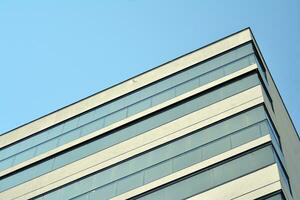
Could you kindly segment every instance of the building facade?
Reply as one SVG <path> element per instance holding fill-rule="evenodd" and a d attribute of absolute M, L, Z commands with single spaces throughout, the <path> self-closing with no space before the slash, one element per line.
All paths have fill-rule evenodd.
<path fill-rule="evenodd" d="M 119 84 L 6 133 L 0 136 L 0 199 L 38 199 L 42 200 L 55 199 L 97 200 L 108 199 L 187 199 L 222 200 L 277 199 L 300 200 L 300 140 L 276 87 L 250 29 L 248 28 L 239 32 L 185 55 Z"/>

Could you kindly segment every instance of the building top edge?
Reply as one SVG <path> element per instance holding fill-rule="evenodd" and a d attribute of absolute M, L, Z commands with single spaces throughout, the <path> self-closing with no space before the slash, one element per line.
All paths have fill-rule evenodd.
<path fill-rule="evenodd" d="M 147 85 L 157 81 L 189 67 L 200 62 L 204 61 L 238 46 L 254 39 L 250 28 L 246 28 L 242 30 L 232 34 L 214 42 L 167 62 L 147 71 L 108 88 L 87 97 L 48 114 L 0 135 L 0 148 L 4 147 L 17 141 L 25 138 L 38 132 L 85 112 L 105 103 L 109 102 L 126 94 L 134 91 Z"/>

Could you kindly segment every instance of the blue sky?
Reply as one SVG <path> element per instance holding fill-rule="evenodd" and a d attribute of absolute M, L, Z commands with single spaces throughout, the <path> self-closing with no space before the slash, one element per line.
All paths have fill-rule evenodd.
<path fill-rule="evenodd" d="M 0 88 L 1 92 L 0 105 L 0 134 L 51 112 L 154 67 L 246 27 L 251 27 L 271 72 L 297 129 L 300 130 L 300 77 L 300 0 L 247 0 L 243 1 L 237 0 L 220 1 L 216 0 L 185 0 L 179 1 L 173 0 L 167 1 L 157 0 L 145 1 L 141 0 L 113 1 L 46 0 L 42 1 L 26 0 L 28 1 L 0 0 Z"/>

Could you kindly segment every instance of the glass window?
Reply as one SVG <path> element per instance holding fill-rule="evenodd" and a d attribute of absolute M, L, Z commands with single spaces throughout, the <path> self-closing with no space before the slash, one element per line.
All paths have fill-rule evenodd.
<path fill-rule="evenodd" d="M 80 135 L 80 131 L 82 130 L 78 129 L 75 129 L 75 130 L 68 132 L 63 135 L 59 137 L 59 145 L 69 143 L 67 142 L 73 141 L 73 140 L 78 138 Z"/>
<path fill-rule="evenodd" d="M 132 189 L 143 185 L 143 173 L 139 172 L 141 173 L 137 173 L 124 178 L 117 182 L 117 194 L 121 194 Z"/>
<path fill-rule="evenodd" d="M 125 118 L 127 113 L 127 109 L 124 109 L 120 110 L 111 114 L 109 114 L 109 115 L 105 117 L 105 126 L 112 124 L 120 120 Z"/>
<path fill-rule="evenodd" d="M 130 116 L 140 112 L 144 110 L 146 110 L 146 109 L 151 107 L 151 98 L 150 98 L 143 100 L 139 102 L 128 107 L 128 116 Z"/>
<path fill-rule="evenodd" d="M 145 183 L 147 183 L 152 182 L 152 181 L 160 178 L 170 174 L 172 173 L 172 162 L 173 161 L 169 160 L 154 166 L 149 168 L 146 170 L 145 171 Z"/>

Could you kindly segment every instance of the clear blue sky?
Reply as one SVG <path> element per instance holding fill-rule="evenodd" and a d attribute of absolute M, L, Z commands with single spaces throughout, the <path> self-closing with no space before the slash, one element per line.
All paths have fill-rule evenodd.
<path fill-rule="evenodd" d="M 246 27 L 251 26 L 270 70 L 280 91 L 297 129 L 300 130 L 300 19 L 300 0 L 246 0 L 242 1 L 238 0 L 184 0 L 178 1 L 148 0 L 110 1 L 46 0 L 42 1 L 25 0 L 0 0 L 0 87 L 1 91 L 0 106 L 0 134 L 83 98 L 154 67 Z"/>

